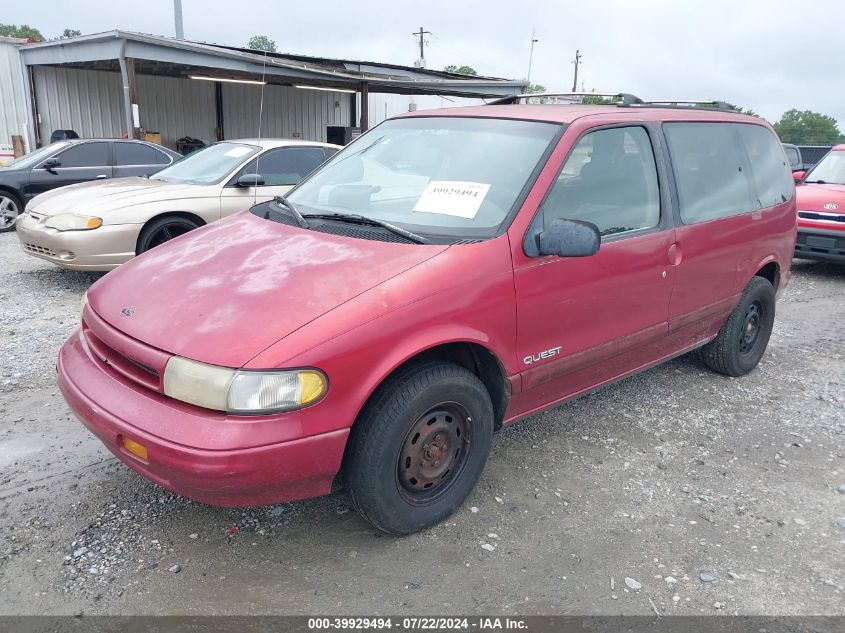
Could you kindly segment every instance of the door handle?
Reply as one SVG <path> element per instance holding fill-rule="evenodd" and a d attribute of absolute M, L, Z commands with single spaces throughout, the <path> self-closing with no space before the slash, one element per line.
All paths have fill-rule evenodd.
<path fill-rule="evenodd" d="M 675 266 L 681 263 L 682 257 L 682 253 L 680 247 L 676 244 L 678 243 L 674 243 L 669 247 L 667 255 L 670 266 L 671 265 Z"/>
<path fill-rule="evenodd" d="M 106 174 L 100 174 L 95 177 L 97 179 L 106 179 L 110 177 Z"/>

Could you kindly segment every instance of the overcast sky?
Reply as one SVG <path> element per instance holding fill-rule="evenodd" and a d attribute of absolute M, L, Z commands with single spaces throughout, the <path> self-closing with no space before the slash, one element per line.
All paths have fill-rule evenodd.
<path fill-rule="evenodd" d="M 721 99 L 752 109 L 774 123 L 787 108 L 811 109 L 835 117 L 845 130 L 845 66 L 842 62 L 842 30 L 845 23 L 845 3 L 841 0 L 650 0 L 556 1 L 396 0 L 277 2 L 258 0 L 183 0 L 185 39 L 243 46 L 253 34 L 265 34 L 274 39 L 280 52 L 381 61 L 411 65 L 419 54 L 412 32 L 422 26 L 428 31 L 426 53 L 428 68 L 468 64 L 484 75 L 514 78 L 526 77 L 532 29 L 536 28 L 536 44 L 531 79 L 553 90 L 571 90 L 574 52 L 579 48 L 583 57 L 581 73 L 586 89 L 630 92 L 647 99 Z M 66 27 L 89 33 L 118 29 L 173 36 L 173 0 L 146 0 L 134 3 L 94 0 L 57 1 L 39 0 L 1 0 L 0 23 L 27 23 L 41 30 L 45 37 L 57 37 Z"/>

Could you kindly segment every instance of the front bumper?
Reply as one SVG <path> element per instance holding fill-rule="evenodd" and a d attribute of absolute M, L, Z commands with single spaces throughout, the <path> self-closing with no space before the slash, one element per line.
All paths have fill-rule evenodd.
<path fill-rule="evenodd" d="M 345 429 L 271 444 L 247 447 L 252 426 L 249 420 L 239 422 L 220 414 L 182 405 L 112 374 L 98 365 L 90 355 L 82 336 L 78 331 L 61 348 L 57 365 L 59 386 L 69 406 L 90 431 L 94 433 L 119 460 L 144 477 L 169 490 L 201 502 L 230 507 L 240 507 L 272 504 L 327 494 L 339 469 L 349 430 Z M 150 428 L 161 430 L 171 429 L 180 440 L 193 435 L 198 443 L 215 444 L 215 449 L 193 447 L 150 432 Z M 123 448 L 123 437 L 134 441 L 147 448 L 147 459 L 143 460 Z M 220 446 L 222 438 L 238 447 L 230 450 Z"/>
<path fill-rule="evenodd" d="M 794 255 L 796 258 L 845 263 L 845 230 L 836 230 L 799 226 Z"/>
<path fill-rule="evenodd" d="M 27 212 L 19 217 L 16 228 L 23 250 L 28 254 L 48 261 L 64 268 L 75 270 L 106 271 L 111 270 L 134 257 L 138 236 L 143 224 L 104 225 L 96 229 L 85 231 L 58 231 L 47 227 L 40 221 Z"/>

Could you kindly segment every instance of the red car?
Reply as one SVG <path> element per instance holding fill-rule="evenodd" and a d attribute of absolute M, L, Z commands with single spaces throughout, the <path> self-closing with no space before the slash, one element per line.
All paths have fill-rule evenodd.
<path fill-rule="evenodd" d="M 795 256 L 800 258 L 845 264 L 845 145 L 837 145 L 815 166 L 806 175 L 799 171 L 795 175 L 797 183 L 796 194 L 798 213 L 798 233 L 795 252 Z"/>
<path fill-rule="evenodd" d="M 345 148 L 287 195 L 180 237 L 123 265 L 90 287 L 80 329 L 62 347 L 58 361 L 59 387 L 77 415 L 126 466 L 166 488 L 207 503 L 233 506 L 269 504 L 325 494 L 343 484 L 360 512 L 379 529 L 401 535 L 444 519 L 461 505 L 480 477 L 496 429 L 696 348 L 714 371 L 739 377 L 757 366 L 772 332 L 776 297 L 788 281 L 797 225 L 794 188 L 784 151 L 764 120 L 721 109 L 657 107 L 635 101 L 614 105 L 533 105 L 516 102 L 415 113 L 386 121 Z"/>

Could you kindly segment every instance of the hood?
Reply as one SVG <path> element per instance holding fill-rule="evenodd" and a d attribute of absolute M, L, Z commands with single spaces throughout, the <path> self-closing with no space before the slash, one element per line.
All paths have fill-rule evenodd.
<path fill-rule="evenodd" d="M 64 212 L 81 212 L 101 215 L 108 212 L 140 204 L 184 198 L 191 198 L 209 195 L 219 196 L 219 187 L 198 185 L 185 183 L 171 183 L 159 180 L 136 177 L 129 177 L 102 181 L 91 181 L 58 188 L 36 196 L 29 205 L 27 210 L 46 215 L 53 215 Z"/>
<path fill-rule="evenodd" d="M 246 212 L 193 231 L 126 263 L 94 284 L 89 291 L 89 306 L 113 326 L 137 340 L 170 353 L 216 365 L 240 367 L 263 350 L 299 328 L 379 284 L 445 251 L 449 246 L 400 244 L 335 236 L 267 221 Z"/>
<path fill-rule="evenodd" d="M 796 187 L 796 198 L 798 210 L 815 211 L 830 213 L 845 213 L 845 185 L 827 184 L 802 184 Z M 838 208 L 825 208 L 825 205 L 834 205 L 838 205 Z"/>

